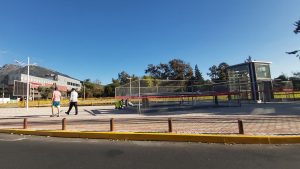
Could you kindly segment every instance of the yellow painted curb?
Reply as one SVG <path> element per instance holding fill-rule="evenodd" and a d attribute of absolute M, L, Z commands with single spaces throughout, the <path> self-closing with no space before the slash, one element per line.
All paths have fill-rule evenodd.
<path fill-rule="evenodd" d="M 55 137 L 74 138 L 79 138 L 102 139 L 127 140 L 152 141 L 168 141 L 191 142 L 216 143 L 223 143 L 246 144 L 294 144 L 300 143 L 300 136 L 260 136 L 238 135 L 227 135 L 205 134 L 185 134 L 163 133 L 145 133 L 123 132 L 87 132 L 60 130 L 35 130 L 13 129 L 0 129 L 0 133 L 9 133 L 30 135 L 47 136 Z"/>

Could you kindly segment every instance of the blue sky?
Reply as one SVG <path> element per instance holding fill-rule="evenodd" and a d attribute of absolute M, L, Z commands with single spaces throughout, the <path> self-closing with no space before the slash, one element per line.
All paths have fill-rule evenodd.
<path fill-rule="evenodd" d="M 272 61 L 271 68 L 273 78 L 283 73 L 290 76 L 292 72 L 300 71 L 300 60 L 294 56 L 285 54 L 285 52 L 300 48 L 300 36 L 293 33 L 295 21 L 300 20 L 299 6 L 300 0 L 165 0 L 20 0 L 0 0 L 0 66 L 11 63 L 16 59 L 25 61 L 28 56 L 39 65 L 45 67 L 59 71 L 81 80 L 89 78 L 93 80 L 99 79 L 104 85 L 110 83 L 112 78 L 117 78 L 117 74 L 123 70 L 131 74 L 142 76 L 148 64 L 166 63 L 172 59 L 182 59 L 193 67 L 197 64 L 204 77 L 207 78 L 208 68 L 224 61 L 231 65 L 243 62 L 250 55 L 254 60 Z"/>

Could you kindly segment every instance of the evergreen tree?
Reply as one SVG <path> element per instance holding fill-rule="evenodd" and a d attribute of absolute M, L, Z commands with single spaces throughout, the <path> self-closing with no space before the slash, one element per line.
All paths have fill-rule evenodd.
<path fill-rule="evenodd" d="M 209 68 L 210 73 L 207 73 L 208 76 L 210 76 L 212 81 L 215 82 L 219 82 L 226 81 L 228 77 L 227 76 L 227 71 L 226 69 L 229 65 L 227 63 L 223 62 L 218 65 L 219 66 L 213 65 L 213 66 Z"/>
<path fill-rule="evenodd" d="M 201 84 L 204 83 L 204 79 L 201 72 L 200 71 L 196 63 L 195 68 L 195 80 L 201 83 Z"/>

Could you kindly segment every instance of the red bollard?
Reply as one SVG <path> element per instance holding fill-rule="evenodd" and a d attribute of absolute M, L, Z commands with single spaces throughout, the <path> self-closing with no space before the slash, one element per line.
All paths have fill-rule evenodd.
<path fill-rule="evenodd" d="M 173 131 L 172 128 L 172 118 L 168 118 L 168 122 L 169 132 L 171 133 Z"/>
<path fill-rule="evenodd" d="M 63 118 L 62 121 L 62 130 L 66 130 L 66 118 Z"/>
<path fill-rule="evenodd" d="M 27 123 L 28 124 L 27 122 L 27 118 L 24 118 L 23 125 L 23 129 L 27 129 L 27 125 L 28 127 Z"/>
<path fill-rule="evenodd" d="M 238 119 L 238 122 L 239 134 L 244 134 L 243 121 L 240 119 Z"/>
<path fill-rule="evenodd" d="M 114 118 L 111 118 L 110 121 L 110 131 L 114 131 Z"/>

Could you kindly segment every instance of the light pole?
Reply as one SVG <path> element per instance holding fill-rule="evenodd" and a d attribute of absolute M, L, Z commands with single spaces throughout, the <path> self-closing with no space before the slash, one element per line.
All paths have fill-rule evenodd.
<path fill-rule="evenodd" d="M 3 98 L 2 100 L 4 104 L 4 83 L 3 82 L 2 94 L 2 98 Z"/>
<path fill-rule="evenodd" d="M 28 107 L 29 97 L 29 58 L 28 56 L 27 70 L 27 93 L 26 106 L 27 111 L 28 111 Z"/>
<path fill-rule="evenodd" d="M 27 67 L 27 91 L 26 92 L 27 94 L 26 99 L 27 97 L 26 102 L 26 109 L 28 112 L 28 108 L 29 96 L 29 85 L 30 87 L 29 82 L 30 84 L 29 77 L 29 72 L 30 60 L 28 56 L 27 58 L 27 62 L 28 60 L 27 64 L 24 63 L 16 60 L 16 62 L 22 66 L 26 65 Z M 36 65 L 36 63 L 32 64 L 30 65 Z"/>
<path fill-rule="evenodd" d="M 130 100 L 132 95 L 131 86 L 131 82 L 132 78 L 128 78 L 128 77 L 126 78 L 130 80 Z"/>
<path fill-rule="evenodd" d="M 141 100 L 140 95 L 140 91 L 141 93 L 140 88 L 140 79 L 138 79 L 139 93 L 139 114 L 141 114 L 140 105 L 141 107 L 141 101 L 140 98 Z"/>
<path fill-rule="evenodd" d="M 84 87 L 84 101 L 86 99 L 85 92 L 85 83 L 83 87 Z"/>

